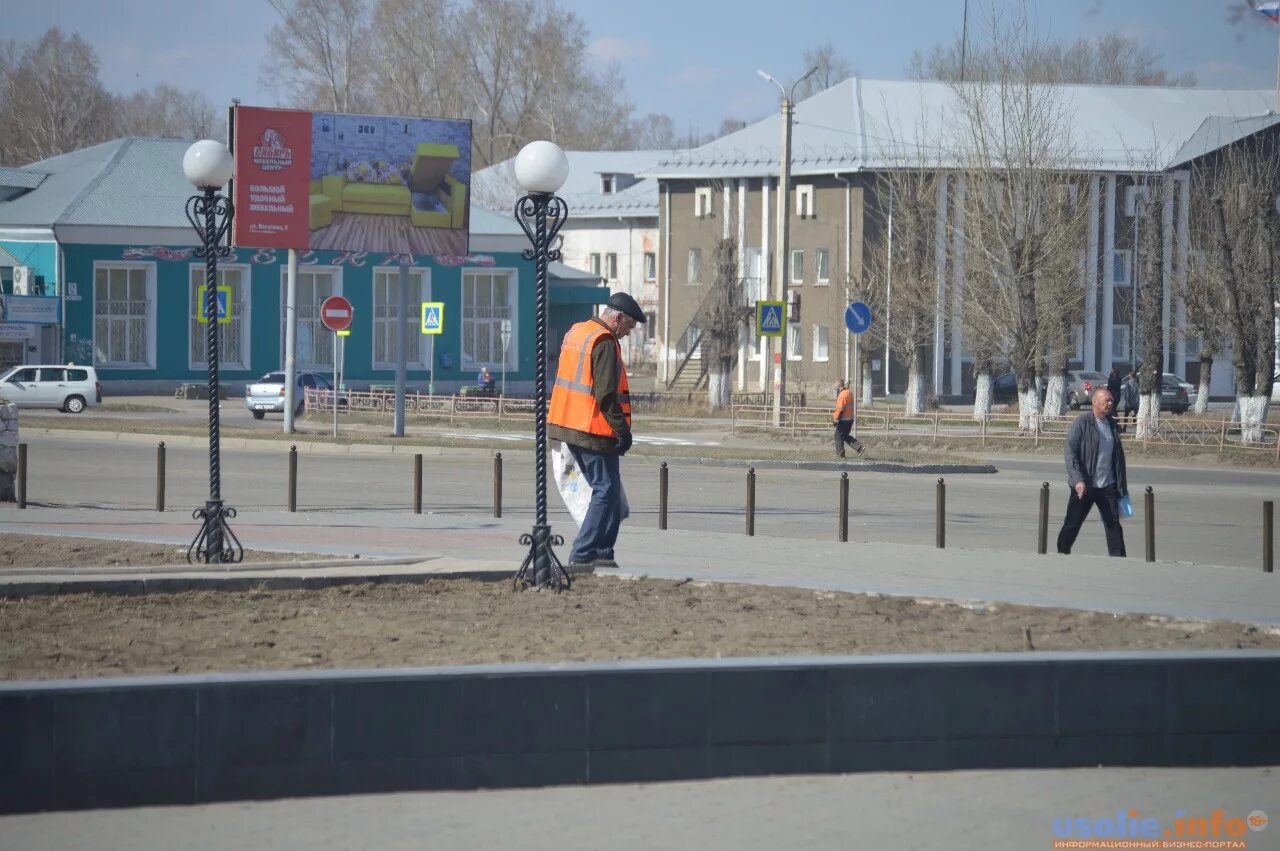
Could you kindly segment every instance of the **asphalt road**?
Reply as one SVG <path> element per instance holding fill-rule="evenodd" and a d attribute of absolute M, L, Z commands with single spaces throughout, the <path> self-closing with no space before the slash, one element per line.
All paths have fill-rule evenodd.
<path fill-rule="evenodd" d="M 1156 489 L 1157 555 L 1163 560 L 1260 567 L 1262 501 L 1280 494 L 1280 473 L 1220 469 L 1135 466 L 1129 471 L 1137 514 L 1125 524 L 1130 556 L 1143 557 L 1141 493 L 1148 484 Z M 1051 482 L 1049 546 L 1052 551 L 1068 494 L 1059 461 L 1017 458 L 996 460 L 999 474 L 947 476 L 947 546 L 1035 552 L 1040 481 Z M 29 445 L 28 499 L 34 503 L 145 508 L 155 505 L 155 443 L 73 436 L 42 436 L 33 431 L 23 437 Z M 408 512 L 412 505 L 412 455 L 299 453 L 298 510 L 338 513 L 353 508 Z M 850 477 L 850 540 L 926 544 L 934 540 L 936 476 L 853 472 Z M 831 472 L 761 469 L 756 472 L 756 535 L 827 541 L 836 539 L 839 474 Z M 738 533 L 745 529 L 746 470 L 740 467 L 700 466 L 672 459 L 670 463 L 669 528 Z M 490 449 L 458 449 L 424 458 L 424 511 L 488 515 L 493 507 L 493 463 Z M 223 449 L 222 484 L 224 499 L 242 512 L 287 506 L 288 449 Z M 208 493 L 208 450 L 173 446 L 167 452 L 167 508 L 185 512 L 203 503 Z M 533 517 L 533 457 L 523 443 L 504 448 L 504 514 L 508 517 Z M 632 457 L 623 460 L 624 481 L 633 512 L 629 523 L 657 526 L 658 459 Z M 1101 524 L 1090 517 L 1077 544 L 1077 552 L 1105 553 Z M 552 485 L 549 504 L 554 525 L 571 524 Z"/>

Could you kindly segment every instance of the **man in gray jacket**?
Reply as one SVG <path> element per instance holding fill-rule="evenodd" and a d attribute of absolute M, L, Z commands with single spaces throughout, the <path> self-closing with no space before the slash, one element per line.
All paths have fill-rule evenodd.
<path fill-rule="evenodd" d="M 1113 418 L 1114 401 L 1108 389 L 1102 388 L 1093 393 L 1091 411 L 1081 414 L 1072 424 L 1067 433 L 1065 452 L 1066 472 L 1071 490 L 1065 519 L 1057 541 L 1057 552 L 1068 555 L 1091 507 L 1096 504 L 1105 528 L 1108 552 L 1113 557 L 1126 557 L 1123 533 L 1120 523 L 1120 501 L 1128 492 L 1126 464 L 1120 436 Z"/>

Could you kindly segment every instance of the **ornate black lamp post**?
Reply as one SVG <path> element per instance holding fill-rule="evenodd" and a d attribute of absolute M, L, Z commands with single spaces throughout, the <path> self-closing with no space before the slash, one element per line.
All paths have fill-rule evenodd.
<path fill-rule="evenodd" d="M 547 385 L 547 263 L 561 258 L 560 250 L 549 248 L 566 220 L 568 210 L 565 201 L 554 194 L 563 185 L 568 173 L 568 162 L 562 148 L 549 141 L 536 141 L 525 146 L 517 156 L 514 167 L 516 179 L 528 194 L 518 200 L 515 207 L 515 217 L 534 247 L 523 252 L 523 258 L 535 260 L 536 278 L 536 342 L 535 521 L 532 533 L 521 536 L 521 543 L 530 545 L 530 550 L 515 578 L 516 585 L 568 589 L 570 581 L 565 569 L 555 554 L 553 545 L 563 545 L 563 537 L 552 535 L 547 519 L 546 472 L 547 439 L 546 426 L 548 396 Z"/>
<path fill-rule="evenodd" d="M 203 257 L 206 263 L 205 283 L 209 398 L 209 449 L 210 497 L 205 506 L 194 510 L 193 518 L 203 522 L 187 553 L 187 559 L 211 563 L 240 562 L 243 557 L 243 548 L 226 521 L 236 515 L 235 509 L 222 503 L 220 485 L 219 402 L 219 322 L 217 274 L 217 258 L 227 256 L 231 249 L 222 243 L 234 215 L 231 201 L 217 191 L 231 179 L 234 160 L 224 144 L 211 140 L 202 140 L 193 144 L 184 155 L 183 167 L 186 177 L 201 193 L 188 198 L 186 209 L 188 219 L 200 237 L 202 246 L 195 250 L 196 256 Z"/>

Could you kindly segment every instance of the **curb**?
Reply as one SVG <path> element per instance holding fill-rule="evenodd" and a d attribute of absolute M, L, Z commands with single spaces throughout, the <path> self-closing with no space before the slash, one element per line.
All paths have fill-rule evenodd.
<path fill-rule="evenodd" d="M 665 461 L 670 466 L 753 467 L 760 469 L 793 469 L 823 471 L 922 474 L 932 475 L 943 474 L 994 474 L 998 472 L 995 466 L 988 464 L 926 464 L 916 465 L 888 462 L 847 463 L 843 462 L 717 459 L 702 458 L 670 458 Z"/>

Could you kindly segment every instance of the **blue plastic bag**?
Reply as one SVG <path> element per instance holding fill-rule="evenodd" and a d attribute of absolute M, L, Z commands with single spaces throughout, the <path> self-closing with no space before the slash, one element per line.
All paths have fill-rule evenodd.
<path fill-rule="evenodd" d="M 1129 496 L 1127 493 L 1120 501 L 1120 510 L 1123 517 L 1132 517 L 1134 514 L 1134 510 Z"/>

